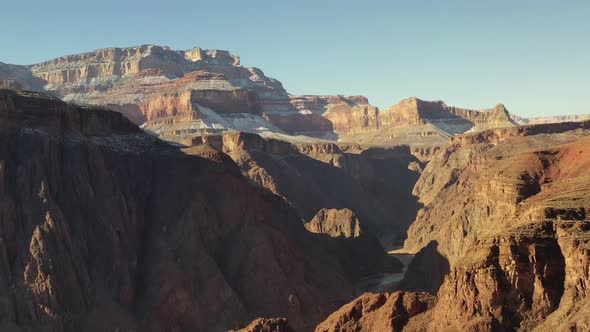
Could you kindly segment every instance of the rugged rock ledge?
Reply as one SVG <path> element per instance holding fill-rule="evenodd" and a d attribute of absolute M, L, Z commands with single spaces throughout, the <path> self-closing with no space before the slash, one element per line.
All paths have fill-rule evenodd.
<path fill-rule="evenodd" d="M 335 331 L 350 332 L 357 331 L 361 332 L 382 331 L 401 331 L 410 319 L 432 308 L 435 302 L 435 298 L 431 295 L 424 293 L 393 292 L 395 293 L 386 293 L 374 294 L 366 293 L 340 309 L 331 315 L 323 322 L 316 327 L 315 332 L 330 332 Z"/>

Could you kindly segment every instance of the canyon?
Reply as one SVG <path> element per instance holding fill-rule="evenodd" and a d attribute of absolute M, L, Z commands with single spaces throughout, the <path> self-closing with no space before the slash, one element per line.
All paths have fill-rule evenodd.
<path fill-rule="evenodd" d="M 335 238 L 307 232 L 297 212 L 282 199 L 250 184 L 233 161 L 222 153 L 196 147 L 184 149 L 171 146 L 142 131 L 118 113 L 98 108 L 81 108 L 44 94 L 0 90 L 0 125 L 2 129 L 0 151 L 1 266 L 2 329 L 67 331 L 82 330 L 220 330 L 239 327 L 259 315 L 282 315 L 297 329 L 306 329 L 352 297 L 352 284 L 362 276 L 377 271 L 393 271 L 400 266 L 379 247 L 360 247 L 349 242 L 355 239 Z M 373 259 L 354 260 L 367 255 Z"/>
<path fill-rule="evenodd" d="M 26 89 L 49 93 L 66 101 L 82 104 L 104 106 L 121 113 L 147 131 L 168 141 L 179 142 L 206 135 L 235 131 L 255 133 L 264 137 L 281 139 L 294 143 L 329 141 L 380 146 L 408 145 L 422 148 L 443 145 L 455 134 L 543 121 L 580 121 L 586 118 L 579 116 L 552 120 L 526 119 L 513 115 L 501 104 L 487 110 L 472 110 L 449 106 L 441 101 L 424 101 L 414 97 L 403 100 L 390 108 L 381 110 L 371 104 L 365 96 L 323 95 L 290 95 L 278 80 L 267 77 L 259 68 L 242 66 L 239 57 L 222 50 L 207 50 L 196 47 L 188 50 L 173 50 L 167 46 L 143 45 L 134 47 L 98 49 L 92 52 L 66 56 L 31 65 L 13 65 L 0 63 L 0 87 Z"/>
<path fill-rule="evenodd" d="M 421 291 L 431 294 L 433 303 L 409 315 L 405 299 L 403 308 L 383 310 L 365 295 L 344 306 L 317 327 L 315 331 L 372 331 L 377 321 L 392 324 L 400 321 L 401 326 L 379 328 L 386 331 L 551 331 L 558 330 L 585 331 L 589 328 L 586 305 L 588 300 L 587 285 L 590 275 L 588 255 L 590 218 L 586 213 L 590 207 L 590 122 L 580 122 L 497 129 L 454 137 L 451 143 L 435 154 L 422 173 L 413 190 L 423 205 L 410 227 L 403 248 L 396 251 L 416 254 L 399 288 L 418 297 Z M 377 294 L 385 298 L 405 296 L 398 292 Z"/>
<path fill-rule="evenodd" d="M 586 115 L 520 118 L 501 104 L 485 110 L 472 110 L 412 97 L 381 110 L 361 95 L 290 95 L 280 82 L 254 67 L 243 67 L 240 58 L 225 51 L 196 48 L 180 51 L 152 44 L 134 47 L 101 49 L 32 65 L 0 65 L 0 330 L 31 331 L 286 331 L 586 331 L 590 329 L 590 171 L 590 118 Z"/>

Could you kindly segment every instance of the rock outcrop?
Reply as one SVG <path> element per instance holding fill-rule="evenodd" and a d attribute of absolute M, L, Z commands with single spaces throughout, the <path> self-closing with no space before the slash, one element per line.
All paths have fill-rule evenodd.
<path fill-rule="evenodd" d="M 324 114 L 324 117 L 331 121 L 336 132 L 341 135 L 362 133 L 375 131 L 379 129 L 380 126 L 379 111 L 376 107 L 368 105 L 358 106 L 350 106 L 345 104 L 334 107 Z"/>
<path fill-rule="evenodd" d="M 375 273 L 386 264 L 385 260 L 369 262 L 350 255 L 351 245 L 347 239 L 335 239 L 308 232 L 296 211 L 283 200 L 250 184 L 233 161 L 209 148 L 176 148 L 146 134 L 118 113 L 96 108 L 74 106 L 44 94 L 0 90 L 0 304 L 0 326 L 5 329 L 56 331 L 101 330 L 188 330 L 217 331 L 244 326 L 255 317 L 287 317 L 293 329 L 308 330 L 344 302 L 352 299 L 353 283 L 365 274 Z"/>
<path fill-rule="evenodd" d="M 413 97 L 401 101 L 387 110 L 380 110 L 370 107 L 358 107 L 350 110 L 344 109 L 338 109 L 325 115 L 329 119 L 333 121 L 335 131 L 340 134 L 339 140 L 374 145 L 406 144 L 414 147 L 426 147 L 446 144 L 452 135 L 464 133 L 470 131 L 479 131 L 492 128 L 516 126 L 505 106 L 500 104 L 489 110 L 471 110 L 448 106 L 443 101 L 424 101 Z"/>
<path fill-rule="evenodd" d="M 294 330 L 289 326 L 288 321 L 284 318 L 260 318 L 253 321 L 246 327 L 242 329 L 235 331 L 229 331 L 232 332 L 293 332 Z"/>
<path fill-rule="evenodd" d="M 306 229 L 314 233 L 328 234 L 333 237 L 342 237 L 349 238 L 360 237 L 362 233 L 361 223 L 354 213 L 348 209 L 327 209 L 323 208 L 309 222 L 305 223 Z"/>
<path fill-rule="evenodd" d="M 345 305 L 331 315 L 323 322 L 316 327 L 315 332 L 334 332 L 338 331 L 345 332 L 370 332 L 374 331 L 391 332 L 402 331 L 408 322 L 413 318 L 425 312 L 433 307 L 435 300 L 434 296 L 424 293 L 395 292 L 391 293 L 380 293 L 376 294 L 366 293 L 353 301 Z"/>
<path fill-rule="evenodd" d="M 0 63 L 0 87 L 27 89 L 48 92 L 64 100 L 78 103 L 104 106 L 122 113 L 136 124 L 166 140 L 178 142 L 204 135 L 236 130 L 255 133 L 268 137 L 279 137 L 295 142 L 298 136 L 305 136 L 307 140 L 320 139 L 388 146 L 406 144 L 414 146 L 444 145 L 452 134 L 514 124 L 501 104 L 489 111 L 475 111 L 446 106 L 443 102 L 426 102 L 412 97 L 383 112 L 371 105 L 365 96 L 319 95 L 292 96 L 288 94 L 279 81 L 266 77 L 260 69 L 242 67 L 239 58 L 226 51 L 195 48 L 184 51 L 156 45 L 143 45 L 135 47 L 99 49 L 88 53 L 65 56 L 34 65 L 20 66 Z M 202 107 L 197 118 L 186 115 Z M 191 102 L 183 102 L 174 99 L 185 99 Z"/>
<path fill-rule="evenodd" d="M 155 128 L 160 128 L 162 122 L 172 121 L 176 124 L 172 129 L 166 128 L 167 132 L 179 132 L 181 136 L 197 136 L 204 133 L 236 129 L 257 132 L 268 131 L 282 133 L 281 129 L 305 132 L 331 132 L 331 124 L 326 119 L 320 126 L 316 118 L 302 117 L 290 103 L 289 97 L 279 81 L 266 77 L 260 69 L 241 67 L 239 58 L 226 51 L 195 48 L 187 51 L 176 51 L 166 47 L 151 45 L 144 45 L 136 47 L 99 49 L 93 52 L 62 57 L 38 64 L 27 66 L 21 66 L 0 64 L 0 78 L 4 87 L 19 87 L 48 92 L 65 100 L 79 103 L 106 106 L 122 113 L 138 125 L 150 120 L 156 120 Z M 197 104 L 211 110 L 206 120 L 197 124 L 205 130 L 189 133 L 195 126 L 194 120 L 185 117 Z M 177 103 L 172 96 L 183 96 L 189 94 L 190 103 Z M 298 121 L 296 125 L 284 124 L 290 120 L 282 119 L 283 115 Z M 313 129 L 306 129 L 307 124 L 320 127 Z M 148 127 L 154 122 L 149 122 L 145 125 L 153 132 L 158 131 Z M 245 114 L 237 119 L 230 114 Z M 270 121 L 274 121 L 280 126 L 276 128 Z M 172 111 L 180 115 L 169 115 Z"/>

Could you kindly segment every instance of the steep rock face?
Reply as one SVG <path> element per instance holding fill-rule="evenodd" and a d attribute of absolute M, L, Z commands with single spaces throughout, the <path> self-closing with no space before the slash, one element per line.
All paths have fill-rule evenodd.
<path fill-rule="evenodd" d="M 259 103 L 257 95 L 249 91 L 238 89 L 229 91 L 207 90 L 193 90 L 160 95 L 138 105 L 147 120 L 151 120 L 171 117 L 179 115 L 186 115 L 196 111 L 194 105 L 197 104 L 205 107 L 215 109 L 219 114 L 232 113 L 240 113 L 259 114 Z"/>
<path fill-rule="evenodd" d="M 427 122 L 447 121 L 447 126 L 455 125 L 458 129 L 448 132 L 452 134 L 465 132 L 466 130 L 458 127 L 465 125 L 476 125 L 494 122 L 511 121 L 510 115 L 504 106 L 500 104 L 489 110 L 480 111 L 464 109 L 447 105 L 441 101 L 424 101 L 417 98 L 410 98 L 401 101 L 397 104 L 381 114 L 383 125 L 404 125 L 423 124 Z"/>
<path fill-rule="evenodd" d="M 586 290 L 588 278 L 588 218 L 590 183 L 587 170 L 590 166 L 589 133 L 586 123 L 572 124 L 566 123 L 496 130 L 456 137 L 451 144 L 434 154 L 413 190 L 424 206 L 418 213 L 416 220 L 410 227 L 404 250 L 418 253 L 408 268 L 402 289 L 437 291 L 438 303 L 428 314 L 433 318 L 421 329 L 432 331 L 488 331 L 585 329 L 588 325 L 586 305 L 589 301 Z M 445 263 L 450 272 L 441 271 L 438 261 Z"/>
<path fill-rule="evenodd" d="M 331 135 L 334 131 L 341 133 L 347 130 L 348 126 L 356 126 L 350 122 L 354 121 L 361 122 L 356 119 L 351 119 L 359 116 L 355 113 L 362 112 L 363 109 L 369 109 L 375 112 L 376 108 L 370 106 L 366 97 L 362 96 L 343 96 L 339 95 L 327 96 L 318 96 L 307 95 L 303 96 L 290 96 L 290 103 L 298 112 L 297 116 L 285 117 L 283 120 L 284 124 L 278 126 L 288 132 L 293 132 L 316 137 L 334 139 Z M 277 121 L 272 122 L 278 125 Z"/>
<path fill-rule="evenodd" d="M 353 301 L 345 305 L 331 315 L 316 327 L 315 332 L 333 332 L 340 331 L 344 332 L 363 331 L 369 332 L 374 331 L 393 332 L 402 331 L 410 319 L 432 308 L 435 302 L 435 298 L 431 295 L 424 293 L 394 292 L 392 293 L 382 293 L 376 294 L 366 293 Z"/>
<path fill-rule="evenodd" d="M 437 241 L 441 253 L 451 261 L 464 253 L 467 247 L 480 235 L 488 231 L 517 224 L 548 218 L 571 219 L 585 219 L 584 212 L 590 204 L 587 199 L 589 178 L 582 170 L 590 166 L 587 123 L 571 124 L 559 124 L 491 130 L 480 133 L 461 136 L 453 139 L 453 143 L 434 155 L 414 188 L 414 193 L 425 206 L 418 213 L 416 220 L 408 231 L 408 238 L 404 246 L 408 251 L 416 252 L 431 241 Z"/>
<path fill-rule="evenodd" d="M 417 162 L 407 147 L 402 147 L 387 149 L 365 149 L 358 145 L 326 143 L 300 144 L 296 146 L 282 141 L 263 138 L 257 135 L 244 133 L 226 133 L 220 136 L 205 136 L 202 142 L 211 145 L 228 154 L 240 167 L 243 173 L 255 183 L 286 199 L 300 212 L 304 219 L 311 220 L 321 208 L 350 209 L 364 223 L 363 228 L 376 234 L 385 248 L 390 248 L 399 245 L 409 224 L 413 219 L 419 207 L 410 191 L 420 173 L 410 165 Z"/>
<path fill-rule="evenodd" d="M 340 134 L 350 134 L 361 133 L 378 129 L 380 124 L 379 119 L 379 110 L 375 107 L 369 105 L 365 106 L 358 106 L 352 107 L 346 104 L 344 104 L 332 108 L 329 112 L 324 114 L 324 117 L 331 121 L 336 132 Z"/>
<path fill-rule="evenodd" d="M 291 104 L 289 97 L 279 81 L 266 77 L 262 71 L 256 68 L 241 67 L 239 58 L 226 51 L 195 48 L 187 51 L 177 51 L 164 46 L 144 45 L 135 47 L 100 49 L 92 52 L 62 57 L 38 64 L 27 66 L 20 66 L 0 64 L 0 79 L 4 87 L 20 87 L 49 92 L 66 100 L 80 103 L 107 106 L 122 113 L 138 125 L 148 120 L 154 120 L 153 114 L 167 114 L 169 105 L 159 103 L 173 95 L 182 95 L 190 91 L 192 102 L 211 110 L 213 120 L 200 123 L 201 130 L 190 134 L 195 125 L 194 121 L 181 116 L 172 120 L 176 125 L 166 131 L 199 137 L 202 133 L 231 130 L 282 132 L 268 121 L 273 121 L 286 131 L 301 132 L 317 132 L 316 136 L 324 135 L 332 129 L 328 120 L 301 116 Z M 266 114 L 266 120 L 261 117 L 224 120 L 223 116 L 228 114 L 259 115 Z M 190 108 L 184 108 L 178 112 L 182 114 L 190 113 Z M 146 128 L 155 133 L 159 129 Z M 147 107 L 149 115 L 142 111 Z M 166 116 L 162 121 L 171 120 Z M 162 108 L 154 110 L 157 105 Z"/>
<path fill-rule="evenodd" d="M 471 331 L 511 330 L 518 328 L 529 331 L 559 306 L 564 290 L 564 281 L 566 274 L 564 258 L 552 222 L 542 222 L 511 229 L 503 232 L 499 235 L 478 241 L 456 264 L 438 293 L 439 301 L 433 313 L 436 318 L 429 326 L 430 330 L 439 331 L 450 327 Z"/>
<path fill-rule="evenodd" d="M 491 128 L 516 126 L 516 124 L 504 106 L 500 104 L 491 109 L 481 111 L 464 109 L 447 105 L 441 101 L 424 101 L 413 97 L 401 101 L 387 110 L 379 110 L 375 108 L 367 107 L 352 109 L 342 108 L 324 115 L 333 122 L 335 131 L 340 134 L 339 141 L 378 145 L 406 144 L 415 147 L 443 145 L 450 139 L 452 135 L 464 133 L 468 131 L 479 131 Z"/>
<path fill-rule="evenodd" d="M 310 221 L 305 224 L 306 229 L 314 233 L 318 233 L 327 234 L 333 237 L 344 237 L 348 238 L 361 236 L 362 232 L 360 221 L 350 209 L 327 209 L 323 208 Z"/>
<path fill-rule="evenodd" d="M 559 304 L 559 308 L 549 315 L 544 322 L 534 328 L 535 330 L 542 331 L 572 330 L 582 331 L 590 328 L 590 320 L 588 319 L 590 298 L 588 292 L 590 280 L 590 222 L 560 222 L 556 224 L 556 233 L 558 243 L 565 261 L 565 274 L 564 291 Z"/>
<path fill-rule="evenodd" d="M 275 134 L 303 135 L 317 138 L 386 146 L 406 144 L 421 146 L 439 145 L 445 143 L 451 135 L 471 130 L 514 125 L 502 104 L 485 112 L 450 107 L 441 102 L 427 102 L 412 97 L 383 112 L 368 104 L 367 98 L 362 96 L 290 96 L 278 80 L 266 77 L 260 69 L 241 67 L 239 58 L 226 51 L 195 49 L 183 51 L 155 45 L 144 45 L 135 47 L 98 49 L 92 52 L 61 57 L 38 64 L 23 66 L 0 64 L 0 80 L 3 87 L 32 89 L 49 92 L 65 100 L 79 103 L 106 106 L 122 113 L 138 125 L 148 121 L 143 127 L 167 140 L 179 141 L 199 136 L 234 130 L 251 132 L 271 137 Z M 212 111 L 207 121 L 196 121 L 181 115 L 153 118 L 153 114 L 168 114 L 169 105 L 159 103 L 173 95 L 181 95 L 190 90 L 192 101 Z M 180 114 L 191 113 L 190 107 L 179 110 Z M 173 126 L 162 127 L 163 122 L 174 122 Z M 294 142 L 295 137 L 281 136 Z M 229 115 L 242 114 L 239 118 Z"/>
<path fill-rule="evenodd" d="M 161 73 L 168 76 L 181 77 L 199 64 L 203 63 L 214 66 L 239 66 L 239 58 L 231 55 L 226 51 L 193 49 L 186 51 L 174 51 L 167 47 L 152 45 L 143 45 L 137 47 L 100 49 L 86 53 L 61 57 L 38 64 L 28 66 L 35 76 L 55 85 L 77 83 L 81 81 L 89 81 L 93 79 L 101 79 L 124 76 L 129 76 L 143 72 Z"/>
<path fill-rule="evenodd" d="M 311 113 L 321 115 L 332 110 L 333 108 L 345 105 L 351 106 L 368 105 L 369 103 L 367 97 L 361 96 L 323 95 L 305 95 L 301 96 L 290 96 L 290 104 L 302 113 Z"/>
<path fill-rule="evenodd" d="M 445 277 L 450 271 L 450 265 L 448 259 L 439 252 L 437 241 L 434 240 L 429 243 L 417 253 L 407 267 L 403 279 L 398 287 L 401 290 L 424 291 L 432 294 L 436 294 L 443 283 Z"/>
<path fill-rule="evenodd" d="M 0 95 L 0 276 L 1 327 L 31 330 L 65 331 L 88 330 L 220 330 L 240 327 L 260 315 L 287 317 L 294 328 L 307 330 L 352 295 L 352 283 L 365 273 L 374 273 L 376 268 L 345 254 L 349 246 L 340 240 L 322 237 L 305 230 L 297 213 L 280 199 L 250 185 L 233 162 L 210 150 L 191 148 L 183 150 L 167 145 L 144 133 L 118 113 L 69 105 L 47 95 L 1 90 Z M 355 269 L 360 263 L 366 267 L 365 272 Z"/>

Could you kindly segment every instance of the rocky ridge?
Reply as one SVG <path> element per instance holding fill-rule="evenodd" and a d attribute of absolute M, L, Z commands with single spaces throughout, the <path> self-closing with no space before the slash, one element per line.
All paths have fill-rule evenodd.
<path fill-rule="evenodd" d="M 83 330 L 225 330 L 242 326 L 255 317 L 266 316 L 287 317 L 292 327 L 298 330 L 309 329 L 352 296 L 352 284 L 361 277 L 387 267 L 395 269 L 395 262 L 384 259 L 355 261 L 356 247 L 347 240 L 320 236 L 306 231 L 298 214 L 281 199 L 251 185 L 231 159 L 210 149 L 196 147 L 183 149 L 171 146 L 143 132 L 120 114 L 102 109 L 76 106 L 40 93 L 0 90 L 0 216 L 0 299 L 1 303 L 0 328 L 7 329 L 66 331 Z"/>
<path fill-rule="evenodd" d="M 135 123 L 164 139 L 177 142 L 199 136 L 235 130 L 256 133 L 266 137 L 279 137 L 293 142 L 304 140 L 311 142 L 317 139 L 388 146 L 406 144 L 418 146 L 444 145 L 451 135 L 467 131 L 514 125 L 502 105 L 487 111 L 467 110 L 448 106 L 441 102 L 428 102 L 413 98 L 406 99 L 389 109 L 381 111 L 370 104 L 366 97 L 334 95 L 330 96 L 290 96 L 278 80 L 266 77 L 260 69 L 242 66 L 238 57 L 226 51 L 195 48 L 188 50 L 173 50 L 165 46 L 143 45 L 135 47 L 99 49 L 88 53 L 65 56 L 34 65 L 20 66 L 0 63 L 0 86 L 7 88 L 22 88 L 48 92 L 67 101 L 104 106 L 122 113 Z"/>
<path fill-rule="evenodd" d="M 239 58 L 226 51 L 195 48 L 184 51 L 178 51 L 165 47 L 153 45 L 144 45 L 136 47 L 99 49 L 92 52 L 62 57 L 38 64 L 26 66 L 0 64 L 0 79 L 7 81 L 3 86 L 8 86 L 8 80 L 17 82 L 19 87 L 45 91 L 65 100 L 79 103 L 106 106 L 122 113 L 138 125 L 150 120 L 173 121 L 182 129 L 194 127 L 193 120 L 182 116 L 192 111 L 186 102 L 183 109 L 177 109 L 178 103 L 172 96 L 190 93 L 191 102 L 213 110 L 213 115 L 200 114 L 202 129 L 214 130 L 220 127 L 224 130 L 235 129 L 262 132 L 279 128 L 276 132 L 282 133 L 282 129 L 289 131 L 299 129 L 310 132 L 331 130 L 329 123 L 311 115 L 301 114 L 290 104 L 290 98 L 279 81 L 266 77 L 260 69 L 242 67 Z M 250 114 L 250 124 L 237 128 L 223 128 L 223 117 L 229 114 Z M 293 129 L 290 122 L 300 122 Z M 158 106 L 157 112 L 152 111 L 154 104 Z M 177 112 L 181 115 L 168 115 Z M 282 118 L 288 115 L 288 121 Z M 278 127 L 272 126 L 275 121 Z"/>
<path fill-rule="evenodd" d="M 401 101 L 387 110 L 380 110 L 368 107 L 360 107 L 348 112 L 342 112 L 338 111 L 325 115 L 335 123 L 335 130 L 340 134 L 340 140 L 373 145 L 394 144 L 406 144 L 417 147 L 444 145 L 453 135 L 461 134 L 471 131 L 479 131 L 491 128 L 516 126 L 504 106 L 500 104 L 489 110 L 471 110 L 448 106 L 442 101 L 424 101 L 413 97 Z"/>

